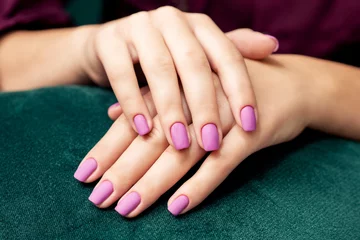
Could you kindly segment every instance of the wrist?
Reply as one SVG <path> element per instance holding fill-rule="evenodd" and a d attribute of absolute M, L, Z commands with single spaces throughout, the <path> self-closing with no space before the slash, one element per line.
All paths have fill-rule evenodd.
<path fill-rule="evenodd" d="M 323 112 L 326 111 L 326 104 L 329 100 L 330 96 L 334 95 L 336 88 L 333 81 L 330 80 L 329 74 L 324 71 L 323 61 L 318 59 L 300 55 L 277 55 L 276 59 L 284 66 L 286 70 L 283 74 L 287 73 L 287 77 L 293 81 L 296 86 L 299 102 L 299 106 L 300 116 L 302 116 L 304 127 L 311 127 L 323 120 Z"/>
<path fill-rule="evenodd" d="M 329 121 L 330 112 L 335 110 L 332 107 L 332 102 L 336 99 L 338 88 L 336 85 L 336 81 L 334 81 L 334 77 L 330 74 L 331 71 L 327 68 L 332 66 L 326 65 L 327 61 L 312 58 L 308 58 L 307 63 L 307 67 L 305 66 L 308 78 L 309 86 L 309 91 L 311 96 L 311 100 L 309 102 L 309 123 L 308 127 L 316 129 L 323 130 L 323 126 Z"/>
<path fill-rule="evenodd" d="M 75 55 L 76 61 L 78 64 L 79 73 L 80 77 L 86 79 L 87 81 L 96 80 L 97 77 L 94 68 L 97 68 L 98 63 L 96 62 L 98 61 L 94 46 L 94 40 L 97 30 L 98 32 L 99 25 L 87 25 L 83 26 L 77 27 L 72 36 L 73 41 L 75 44 L 75 50 L 76 48 Z"/>
<path fill-rule="evenodd" d="M 313 59 L 313 63 L 312 63 L 314 75 L 313 79 L 316 84 L 316 96 L 315 101 L 318 103 L 317 108 L 313 108 L 312 113 L 312 119 L 310 127 L 318 130 L 344 137 L 356 139 L 360 139 L 360 125 L 358 120 L 360 117 L 360 113 L 358 110 L 358 103 L 360 100 L 359 94 L 360 90 L 360 82 L 358 81 L 360 72 L 359 68 L 354 67 L 334 62 L 317 59 Z"/>

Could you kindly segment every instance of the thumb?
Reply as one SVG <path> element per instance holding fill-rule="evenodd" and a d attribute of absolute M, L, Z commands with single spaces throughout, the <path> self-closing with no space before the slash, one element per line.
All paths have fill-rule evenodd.
<path fill-rule="evenodd" d="M 278 50 L 279 46 L 279 42 L 275 37 L 258 32 L 254 31 L 250 29 L 247 29 L 239 29 L 226 33 L 226 36 L 232 41 L 243 56 L 243 57 L 256 60 L 263 59 L 267 57 Z"/>

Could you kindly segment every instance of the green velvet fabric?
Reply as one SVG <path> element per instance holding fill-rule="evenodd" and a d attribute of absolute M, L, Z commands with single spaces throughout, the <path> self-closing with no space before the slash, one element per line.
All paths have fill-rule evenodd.
<path fill-rule="evenodd" d="M 68 0 L 65 5 L 67 11 L 72 18 L 72 20 L 75 25 L 96 24 L 102 21 L 103 4 L 102 0 Z M 111 0 L 106 0 L 109 1 L 113 1 Z"/>
<path fill-rule="evenodd" d="M 0 239 L 188 239 L 360 239 L 360 144 L 355 142 L 311 131 L 307 131 L 294 141 L 264 150 L 250 157 L 234 171 L 231 175 L 205 202 L 188 214 L 175 218 L 167 210 L 166 201 L 176 189 L 172 189 L 150 208 L 137 218 L 129 220 L 123 218 L 111 208 L 107 210 L 99 210 L 87 200 L 93 186 L 81 184 L 73 178 L 73 174 L 82 158 L 107 130 L 112 123 L 107 116 L 107 107 L 115 101 L 113 93 L 107 90 L 91 87 L 69 86 L 14 93 L 0 93 L 0 224 Z"/>

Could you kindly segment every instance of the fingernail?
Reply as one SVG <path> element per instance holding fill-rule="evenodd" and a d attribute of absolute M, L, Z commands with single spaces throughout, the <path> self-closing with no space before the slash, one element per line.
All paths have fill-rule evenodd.
<path fill-rule="evenodd" d="M 215 124 L 206 124 L 202 129 L 202 138 L 204 149 L 207 151 L 214 151 L 219 149 L 219 136 L 217 128 Z"/>
<path fill-rule="evenodd" d="M 148 134 L 150 130 L 146 120 L 144 116 L 140 114 L 139 114 L 135 116 L 133 120 L 138 134 L 142 136 Z"/>
<path fill-rule="evenodd" d="M 183 195 L 182 195 L 178 197 L 169 205 L 168 210 L 175 216 L 179 215 L 188 205 L 189 204 L 189 200 L 187 196 Z"/>
<path fill-rule="evenodd" d="M 275 47 L 273 51 L 273 53 L 277 52 L 279 48 L 279 40 L 278 42 L 277 38 L 274 38 L 276 37 L 269 35 L 265 35 L 271 38 L 275 43 Z"/>
<path fill-rule="evenodd" d="M 242 125 L 243 130 L 248 132 L 256 130 L 256 118 L 254 110 L 254 108 L 250 106 L 246 106 L 241 110 L 240 117 Z"/>
<path fill-rule="evenodd" d="M 189 147 L 189 141 L 187 132 L 185 127 L 184 124 L 180 123 L 174 123 L 170 129 L 172 140 L 176 149 L 178 150 L 185 149 Z"/>
<path fill-rule="evenodd" d="M 89 176 L 95 171 L 97 167 L 97 163 L 95 159 L 94 158 L 90 158 L 86 160 L 85 160 L 78 168 L 74 174 L 74 178 L 81 182 L 82 182 L 86 181 Z"/>
<path fill-rule="evenodd" d="M 123 216 L 127 216 L 130 213 L 140 204 L 141 200 L 141 199 L 140 195 L 136 192 L 132 192 L 129 194 L 119 202 L 115 209 L 119 214 Z"/>
<path fill-rule="evenodd" d="M 112 108 L 120 107 L 120 104 L 118 102 L 113 104 L 109 107 L 109 109 Z"/>
<path fill-rule="evenodd" d="M 100 185 L 95 188 L 89 197 L 89 200 L 96 205 L 97 205 L 103 202 L 112 194 L 113 190 L 113 184 L 109 181 L 103 181 Z"/>

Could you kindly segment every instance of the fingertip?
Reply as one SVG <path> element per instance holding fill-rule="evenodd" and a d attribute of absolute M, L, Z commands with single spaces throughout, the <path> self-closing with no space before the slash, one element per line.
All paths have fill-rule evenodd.
<path fill-rule="evenodd" d="M 255 111 L 253 107 L 248 105 L 241 109 L 240 113 L 240 117 L 241 125 L 242 127 L 245 132 L 252 132 L 256 130 L 256 127 L 257 123 Z"/>
<path fill-rule="evenodd" d="M 280 46 L 279 42 L 277 38 L 271 35 L 266 34 L 264 35 L 271 39 L 272 43 L 273 41 L 272 53 L 274 53 L 278 51 Z"/>
<path fill-rule="evenodd" d="M 114 121 L 115 120 L 121 115 L 122 111 L 122 110 L 119 103 L 116 103 L 112 105 L 108 108 L 108 112 L 107 112 L 110 119 Z"/>
<path fill-rule="evenodd" d="M 216 125 L 212 123 L 208 123 L 201 128 L 201 136 L 203 149 L 206 151 L 215 151 L 219 149 L 220 145 L 220 140 L 219 133 L 217 125 Z"/>
<path fill-rule="evenodd" d="M 183 195 L 178 196 L 175 200 L 170 203 L 172 204 L 168 204 L 168 210 L 173 216 L 177 216 L 182 213 L 188 207 L 189 203 L 190 202 L 188 197 L 186 195 L 182 194 Z"/>
<path fill-rule="evenodd" d="M 177 150 L 183 150 L 189 148 L 190 144 L 190 140 L 188 131 L 186 127 L 183 123 L 179 122 L 176 122 L 171 126 L 170 131 L 171 138 L 173 147 Z"/>
<path fill-rule="evenodd" d="M 143 114 L 138 114 L 134 116 L 133 120 L 134 126 L 135 124 L 135 129 L 139 135 L 143 136 L 149 133 L 151 129 L 151 122 L 150 125 L 148 121 Z"/>

